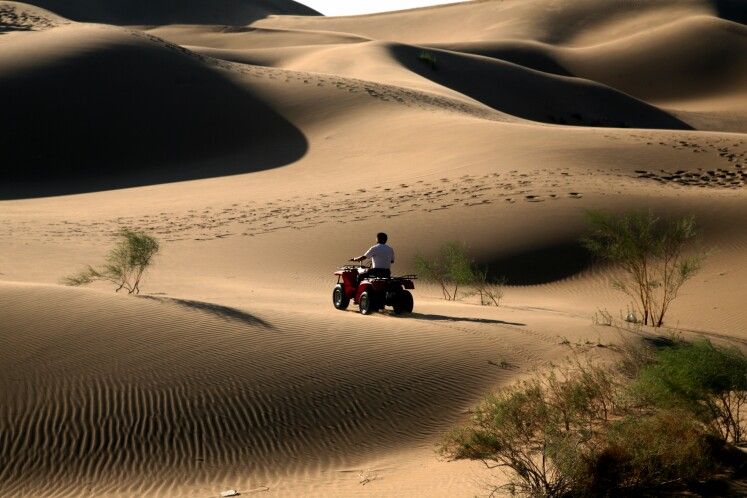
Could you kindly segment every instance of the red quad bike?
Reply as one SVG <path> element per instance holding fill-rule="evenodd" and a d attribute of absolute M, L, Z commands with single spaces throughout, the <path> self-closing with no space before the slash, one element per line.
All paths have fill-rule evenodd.
<path fill-rule="evenodd" d="M 418 278 L 414 275 L 406 275 L 398 277 L 379 277 L 367 276 L 366 271 L 370 268 L 365 266 L 347 265 L 341 267 L 334 273 L 338 278 L 338 282 L 333 291 L 333 303 L 335 308 L 339 310 L 347 310 L 351 299 L 358 305 L 361 313 L 367 315 L 379 310 L 383 310 L 385 306 L 391 306 L 395 314 L 411 313 L 414 305 L 412 294 L 408 291 L 414 288 L 413 280 Z"/>

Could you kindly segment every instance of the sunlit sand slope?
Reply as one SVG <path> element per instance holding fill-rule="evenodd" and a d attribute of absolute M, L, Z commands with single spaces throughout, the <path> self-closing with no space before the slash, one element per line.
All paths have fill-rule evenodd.
<path fill-rule="evenodd" d="M 506 377 L 508 370 L 489 366 L 499 339 L 505 361 L 521 362 L 553 344 L 538 345 L 507 323 L 500 337 L 477 322 L 474 336 L 434 325 L 426 314 L 419 320 L 375 319 L 360 323 L 357 314 L 339 314 L 330 319 L 304 303 L 278 308 L 259 306 L 259 312 L 202 302 L 158 297 L 122 298 L 95 292 L 34 285 L 6 284 L 0 286 L 3 323 L 0 329 L 0 390 L 5 401 L 0 408 L 0 451 L 5 464 L 0 472 L 2 495 L 20 495 L 30 487 L 44 495 L 87 493 L 169 494 L 168 489 L 187 482 L 195 485 L 218 484 L 248 471 L 258 485 L 274 474 L 353 464 L 363 458 L 426 439 L 446 426 L 490 384 Z"/>

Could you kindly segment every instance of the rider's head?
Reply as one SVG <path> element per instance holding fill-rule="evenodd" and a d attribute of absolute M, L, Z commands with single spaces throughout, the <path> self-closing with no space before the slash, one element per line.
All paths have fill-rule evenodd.
<path fill-rule="evenodd" d="M 377 242 L 381 244 L 385 244 L 387 242 L 388 238 L 386 233 L 385 233 L 382 232 L 377 234 Z"/>

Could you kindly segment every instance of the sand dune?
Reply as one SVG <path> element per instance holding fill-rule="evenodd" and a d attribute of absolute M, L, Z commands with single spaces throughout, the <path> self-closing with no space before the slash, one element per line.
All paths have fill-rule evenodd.
<path fill-rule="evenodd" d="M 742 93 L 747 72 L 747 29 L 744 25 L 707 16 L 697 16 L 675 21 L 660 27 L 625 38 L 583 49 L 572 51 L 565 58 L 567 66 L 574 74 L 604 83 L 650 102 L 668 102 L 690 97 L 737 92 Z M 615 60 L 616 71 L 611 71 L 605 62 Z"/>
<path fill-rule="evenodd" d="M 2 467 L 3 494 L 21 494 L 36 480 L 48 483 L 37 491 L 48 496 L 73 492 L 81 482 L 89 482 L 84 489 L 91 494 L 122 492 L 143 495 L 191 481 L 236 479 L 247 467 L 256 485 L 266 483 L 274 471 L 311 471 L 327 465 L 353 464 L 357 458 L 337 462 L 333 456 L 341 450 L 369 458 L 383 450 L 411 444 L 448 425 L 467 402 L 508 372 L 486 364 L 491 352 L 499 336 L 491 332 L 470 337 L 444 327 L 431 327 L 429 319 L 404 321 L 383 328 L 381 319 L 359 325 L 356 314 L 348 314 L 329 328 L 323 318 L 284 307 L 282 316 L 271 310 L 257 313 L 202 302 L 161 298 L 122 299 L 96 292 L 5 283 L 0 288 L 0 299 L 6 320 L 17 325 L 14 331 L 2 334 L 3 408 L 2 459 L 11 463 Z M 506 361 L 520 361 L 530 341 L 508 325 L 504 332 L 517 337 L 517 343 L 503 351 Z M 118 482 L 131 482 L 125 489 Z"/>
<path fill-rule="evenodd" d="M 180 23 L 187 24 L 211 24 L 244 25 L 270 15 L 278 14 L 311 16 L 319 13 L 292 0 L 204 0 L 188 2 L 172 2 L 165 0 L 142 2 L 135 0 L 108 0 L 104 2 L 92 0 L 34 0 L 29 3 L 42 7 L 76 21 L 123 25 L 154 25 Z"/>
<path fill-rule="evenodd" d="M 709 258 L 673 304 L 665 324 L 681 333 L 745 347 L 747 131 L 745 3 L 734 0 L 658 0 L 647 2 L 495 0 L 349 18 L 323 18 L 291 2 L 66 2 L 48 0 L 25 4 L 0 1 L 0 94 L 5 96 L 0 141 L 3 152 L 0 198 L 0 399 L 0 496 L 215 496 L 226 488 L 272 496 L 472 496 L 482 494 L 487 476 L 478 464 L 439 462 L 432 449 L 443 432 L 489 391 L 570 354 L 607 359 L 620 335 L 591 319 L 601 309 L 618 316 L 630 306 L 627 298 L 610 287 L 609 274 L 579 246 L 586 209 L 655 209 L 658 214 L 695 214 Z M 456 303 L 441 301 L 438 287 L 416 281 L 414 314 L 407 318 L 336 311 L 329 302 L 334 268 L 368 247 L 379 230 L 387 231 L 398 255 L 394 273 L 412 272 L 415 254 L 434 255 L 446 241 L 463 241 L 477 262 L 509 280 L 501 308 L 480 307 L 473 296 Z M 116 295 L 107 283 L 85 290 L 60 287 L 59 278 L 104 258 L 117 228 L 140 228 L 160 238 L 162 250 L 139 298 Z"/>
<path fill-rule="evenodd" d="M 263 20 L 255 24 L 260 27 L 268 27 L 334 31 L 360 34 L 372 38 L 419 44 L 453 42 L 488 41 L 499 39 L 525 39 L 554 44 L 580 46 L 600 43 L 657 27 L 679 17 L 693 15 L 714 15 L 743 24 L 747 18 L 740 0 L 656 0 L 644 3 L 614 2 L 600 8 L 597 0 L 583 0 L 571 2 L 556 2 L 552 0 L 502 1 L 487 0 L 469 2 L 396 12 L 347 17 L 278 17 Z"/>
<path fill-rule="evenodd" d="M 290 69 L 338 75 L 407 87 L 458 98 L 468 97 L 509 115 L 542 122 L 599 126 L 686 129 L 686 124 L 660 110 L 600 84 L 579 79 L 560 77 L 502 61 L 471 55 L 397 44 L 377 42 L 363 42 L 354 44 L 314 46 L 306 49 L 290 48 L 283 50 L 238 50 L 234 57 L 232 50 L 222 49 L 194 50 L 207 55 L 245 63 L 268 65 Z M 425 51 L 437 60 L 435 69 L 420 58 Z M 579 112 L 580 107 L 587 113 Z"/>
<path fill-rule="evenodd" d="M 14 183 L 13 190 L 3 186 L 2 196 L 49 194 L 81 189 L 102 189 L 245 172 L 286 164 L 302 156 L 308 146 L 303 134 L 253 93 L 252 89 L 232 81 L 218 68 L 184 50 L 139 33 L 118 28 L 83 25 L 71 25 L 52 30 L 10 35 L 0 43 L 0 92 L 13 97 L 3 111 L 13 128 L 2 135 L 8 179 Z M 54 92 L 47 86 L 51 78 L 55 80 Z M 55 184 L 49 191 L 38 183 Z M 50 113 L 43 119 L 38 119 L 42 112 Z"/>
<path fill-rule="evenodd" d="M 268 49 L 276 50 L 288 47 L 304 47 L 320 45 L 363 42 L 371 39 L 358 35 L 331 31 L 263 28 L 213 25 L 168 25 L 147 28 L 147 32 L 180 45 L 190 45 L 208 48 L 241 50 L 248 49 Z"/>
<path fill-rule="evenodd" d="M 392 49 L 394 57 L 411 70 L 456 90 L 503 112 L 535 121 L 596 126 L 681 129 L 688 128 L 686 124 L 651 106 L 597 83 L 548 74 L 501 61 L 495 61 L 477 56 L 437 52 L 433 54 L 438 60 L 437 71 L 433 70 L 417 59 L 422 50 L 401 46 Z"/>
<path fill-rule="evenodd" d="M 708 16 L 694 16 L 674 20 L 663 25 L 625 37 L 586 47 L 561 47 L 539 42 L 511 40 L 434 45 L 453 51 L 470 53 L 507 61 L 552 74 L 581 77 L 600 82 L 650 102 L 665 102 L 711 94 L 718 95 L 730 94 L 744 88 L 743 79 L 747 73 L 745 56 L 747 41 L 747 29 L 741 24 Z"/>

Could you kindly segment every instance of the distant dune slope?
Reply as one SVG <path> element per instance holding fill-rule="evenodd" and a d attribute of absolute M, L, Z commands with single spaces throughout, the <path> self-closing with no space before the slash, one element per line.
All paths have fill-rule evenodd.
<path fill-rule="evenodd" d="M 167 25 L 161 26 L 149 27 L 144 31 L 179 45 L 191 45 L 200 47 L 233 50 L 253 49 L 281 50 L 287 47 L 298 48 L 305 48 L 322 45 L 365 42 L 371 39 L 356 34 L 335 32 L 284 29 L 261 28 L 250 26 L 193 25 Z"/>
<path fill-rule="evenodd" d="M 314 58 L 313 47 L 322 42 L 335 42 L 331 32 L 349 37 L 351 32 L 373 40 L 394 41 L 486 56 L 562 76 L 575 76 L 600 83 L 656 106 L 667 107 L 661 111 L 698 129 L 744 131 L 739 121 L 747 112 L 747 29 L 741 23 L 747 16 L 747 4 L 734 0 L 656 0 L 644 3 L 583 0 L 572 2 L 552 2 L 548 0 L 508 1 L 473 2 L 407 11 L 340 18 L 276 17 L 256 22 L 252 26 L 257 32 L 223 38 L 178 28 L 156 30 L 157 34 L 200 52 L 235 61 L 298 68 L 299 54 L 308 63 Z M 362 52 L 356 60 L 339 51 L 316 54 L 316 59 L 326 65 L 329 72 L 342 72 L 368 64 L 377 74 L 386 75 L 382 61 Z M 485 97 L 474 94 L 474 86 L 490 86 L 492 74 L 481 74 L 481 82 L 471 81 L 449 86 L 485 102 Z M 512 114 L 538 120 L 537 114 L 514 109 Z M 610 118 L 605 121 L 647 127 L 633 121 Z M 569 99 L 569 107 L 579 107 L 584 100 Z M 574 124 L 600 123 L 606 120 L 577 120 Z M 289 47 L 285 52 L 269 50 L 274 38 L 274 47 Z M 511 93 L 506 93 L 500 96 L 513 103 Z M 433 74 L 442 82 L 449 78 Z M 349 53 L 361 50 L 350 46 Z"/>
<path fill-rule="evenodd" d="M 539 122 L 592 126 L 685 129 L 689 126 L 661 110 L 614 89 L 593 81 L 550 74 L 501 60 L 469 54 L 437 50 L 407 45 L 377 41 L 271 49 L 239 50 L 189 47 L 203 54 L 234 61 L 274 66 L 289 69 L 339 75 L 420 90 L 469 101 L 473 99 L 506 114 Z M 435 59 L 433 65 L 423 58 L 424 52 Z"/>
<path fill-rule="evenodd" d="M 274 17 L 255 23 L 260 27 L 268 27 L 336 31 L 355 33 L 372 38 L 418 44 L 448 42 L 491 41 L 499 39 L 522 39 L 562 45 L 583 46 L 604 42 L 654 28 L 683 16 L 696 15 L 712 15 L 736 22 L 747 22 L 747 14 L 742 0 L 650 0 L 643 2 L 584 0 L 565 1 L 549 0 L 480 0 L 442 6 L 360 16 L 340 17 Z"/>
<path fill-rule="evenodd" d="M 709 16 L 694 16 L 675 20 L 665 25 L 624 38 L 586 48 L 561 52 L 561 61 L 573 74 L 598 81 L 652 102 L 663 102 L 700 97 L 738 93 L 747 100 L 747 26 Z"/>
<path fill-rule="evenodd" d="M 636 34 L 587 47 L 571 48 L 530 41 L 508 40 L 485 42 L 434 44 L 433 47 L 485 56 L 510 62 L 553 74 L 578 76 L 605 84 L 639 98 L 652 102 L 743 92 L 747 84 L 747 26 L 709 16 L 688 16 Z"/>
<path fill-rule="evenodd" d="M 154 25 L 179 23 L 186 24 L 210 24 L 245 25 L 269 15 L 279 14 L 312 16 L 319 14 L 314 10 L 292 0 L 103 0 L 31 0 L 27 3 L 39 6 L 76 21 L 124 25 Z"/>
<path fill-rule="evenodd" d="M 471 97 L 502 112 L 534 121 L 591 126 L 684 129 L 689 128 L 685 123 L 654 107 L 613 89 L 592 81 L 549 74 L 502 61 L 473 55 L 434 51 L 430 53 L 437 61 L 434 69 L 419 59 L 423 51 L 419 48 L 400 45 L 392 47 L 392 54 L 401 63 L 418 74 Z"/>
<path fill-rule="evenodd" d="M 225 72 L 185 50 L 144 34 L 111 27 L 74 24 L 41 32 L 6 35 L 0 42 L 0 93 L 8 98 L 3 110 L 7 127 L 0 136 L 6 178 L 22 189 L 26 182 L 51 181 L 62 191 L 67 183 L 82 185 L 88 183 L 98 189 L 253 171 L 290 163 L 305 153 L 308 143 L 300 131 L 271 108 L 249 89 L 228 78 Z"/>

